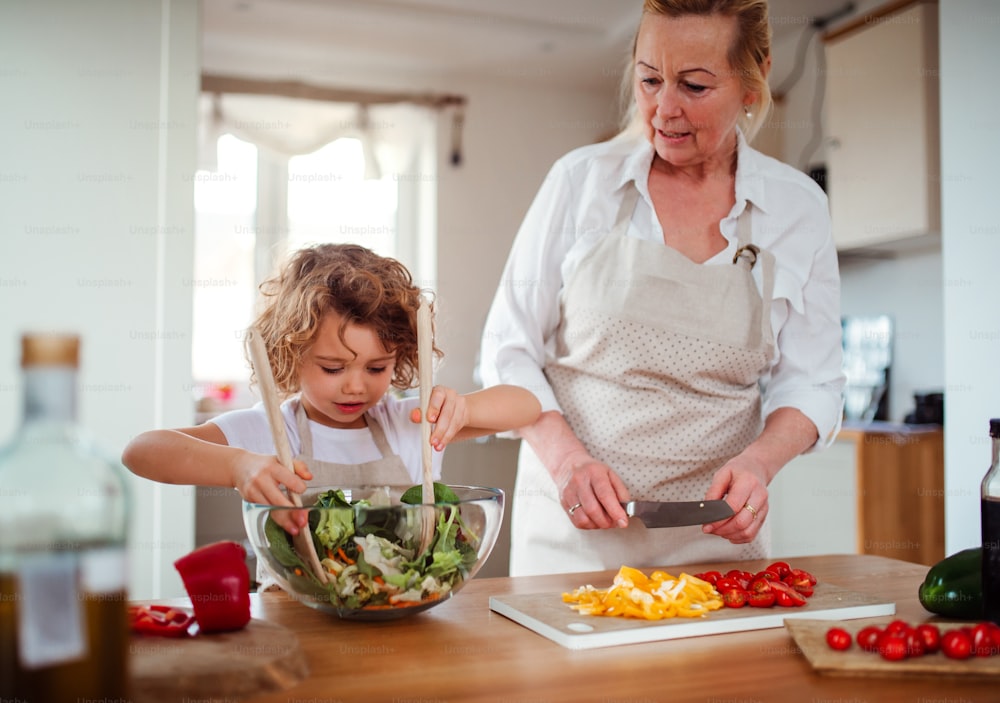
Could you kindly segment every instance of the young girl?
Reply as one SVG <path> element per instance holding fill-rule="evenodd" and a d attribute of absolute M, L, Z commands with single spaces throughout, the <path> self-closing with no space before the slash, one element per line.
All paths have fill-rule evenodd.
<path fill-rule="evenodd" d="M 282 487 L 300 494 L 310 485 L 412 485 L 422 483 L 422 462 L 419 397 L 399 398 L 389 392 L 390 386 L 402 390 L 413 387 L 417 374 L 417 313 L 421 293 L 402 264 L 355 245 L 324 244 L 298 251 L 280 273 L 260 286 L 268 304 L 253 325 L 265 342 L 279 394 L 292 395 L 281 406 L 295 463 L 294 475 L 277 461 L 264 404 L 223 414 L 202 425 L 174 430 L 153 430 L 137 436 L 124 450 L 122 461 L 135 474 L 165 483 L 234 487 L 247 502 L 292 506 Z M 536 421 L 541 405 L 531 392 L 515 386 L 498 386 L 464 395 L 442 386 L 435 386 L 428 402 L 428 421 L 434 424 L 430 440 L 434 448 L 434 477 L 440 477 L 443 447 L 452 441 L 514 429 Z M 305 526 L 306 513 L 297 513 L 300 523 L 288 527 L 293 533 Z"/>

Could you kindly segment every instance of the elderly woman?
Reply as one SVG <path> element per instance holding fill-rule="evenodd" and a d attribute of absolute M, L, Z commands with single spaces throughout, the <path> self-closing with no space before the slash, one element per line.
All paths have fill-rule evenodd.
<path fill-rule="evenodd" d="M 768 557 L 768 485 L 789 459 L 831 443 L 840 426 L 842 391 L 838 268 L 825 193 L 804 174 L 760 153 L 747 145 L 769 111 L 770 32 L 766 0 L 646 0 L 627 75 L 633 97 L 627 129 L 610 141 L 577 149 L 556 162 L 536 197 L 515 240 L 483 334 L 481 372 L 488 385 L 506 383 L 529 387 L 543 401 L 542 417 L 519 433 L 523 439 L 513 500 L 511 574 L 518 575 Z M 735 511 L 733 517 L 703 526 L 650 529 L 627 517 L 621 503 L 632 499 L 672 501 L 724 498 Z"/>

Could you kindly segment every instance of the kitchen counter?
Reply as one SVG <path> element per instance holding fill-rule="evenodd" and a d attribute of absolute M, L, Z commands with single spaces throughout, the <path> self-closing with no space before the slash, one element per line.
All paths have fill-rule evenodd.
<path fill-rule="evenodd" d="M 308 661 L 311 676 L 294 687 L 247 699 L 255 703 L 327 703 L 358 701 L 369 703 L 425 703 L 467 701 L 521 703 L 548 702 L 652 703 L 658 701 L 697 701 L 701 703 L 745 703 L 864 700 L 881 702 L 958 701 L 965 703 L 997 701 L 998 681 L 934 677 L 834 677 L 815 673 L 784 628 L 725 634 L 586 650 L 569 650 L 488 609 L 491 595 L 568 591 L 582 584 L 609 585 L 615 571 L 587 574 L 475 579 L 446 603 L 418 615 L 390 622 L 345 622 L 298 603 L 279 590 L 252 596 L 253 616 L 293 630 Z M 894 600 L 898 616 L 913 622 L 933 619 L 918 603 L 916 591 L 928 569 L 920 565 L 873 555 L 839 555 L 794 558 L 791 565 L 811 571 L 822 581 Z M 703 564 L 705 568 L 760 570 L 767 561 Z M 684 570 L 694 573 L 702 566 L 686 566 Z"/>

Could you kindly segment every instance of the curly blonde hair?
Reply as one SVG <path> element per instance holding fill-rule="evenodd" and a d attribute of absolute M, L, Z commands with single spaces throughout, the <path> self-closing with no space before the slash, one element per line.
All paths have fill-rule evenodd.
<path fill-rule="evenodd" d="M 771 32 L 767 0 L 644 0 L 643 15 L 659 15 L 673 18 L 690 15 L 703 16 L 719 15 L 737 18 L 736 38 L 728 52 L 728 62 L 739 77 L 744 90 L 757 93 L 759 97 L 750 117 L 740 116 L 740 123 L 747 140 L 751 141 L 767 120 L 773 101 L 766 75 L 766 66 L 771 53 Z M 634 102 L 634 69 L 637 32 L 628 65 L 621 84 L 621 94 L 624 111 L 623 131 L 640 130 Z"/>
<path fill-rule="evenodd" d="M 396 355 L 392 386 L 401 389 L 412 388 L 417 378 L 417 314 L 422 292 L 413 282 L 410 272 L 397 260 L 378 255 L 363 246 L 348 244 L 320 244 L 297 251 L 276 275 L 264 281 L 259 288 L 265 307 L 252 325 L 264 341 L 277 388 L 280 394 L 289 395 L 299 391 L 299 366 L 304 354 L 315 342 L 321 320 L 328 311 L 336 312 L 343 320 L 338 334 L 345 345 L 344 332 L 349 323 L 371 328 L 387 351 Z M 428 293 L 427 298 L 433 316 L 433 303 Z M 440 350 L 433 346 L 434 356 L 441 356 Z"/>

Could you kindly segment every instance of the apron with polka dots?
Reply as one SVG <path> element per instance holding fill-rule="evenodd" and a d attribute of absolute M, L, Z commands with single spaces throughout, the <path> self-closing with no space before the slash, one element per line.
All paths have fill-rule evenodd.
<path fill-rule="evenodd" d="M 773 256 L 751 244 L 751 204 L 738 218 L 737 253 L 731 265 L 699 265 L 671 247 L 626 235 L 639 194 L 632 183 L 627 188 L 613 230 L 588 253 L 566 283 L 560 299 L 562 321 L 557 333 L 555 354 L 544 369 L 568 423 L 594 458 L 608 465 L 622 478 L 633 500 L 686 501 L 703 499 L 715 471 L 759 436 L 763 426 L 758 382 L 774 351 L 769 310 L 773 289 Z M 550 475 L 527 443 L 522 441 L 512 514 L 511 575 L 616 569 L 625 564 L 636 568 L 767 557 L 769 536 L 766 522 L 753 542 L 741 546 L 701 531 L 701 526 L 650 529 L 634 518 L 626 529 L 581 530 L 572 525 Z M 759 262 L 763 292 L 758 291 L 751 271 Z"/>

